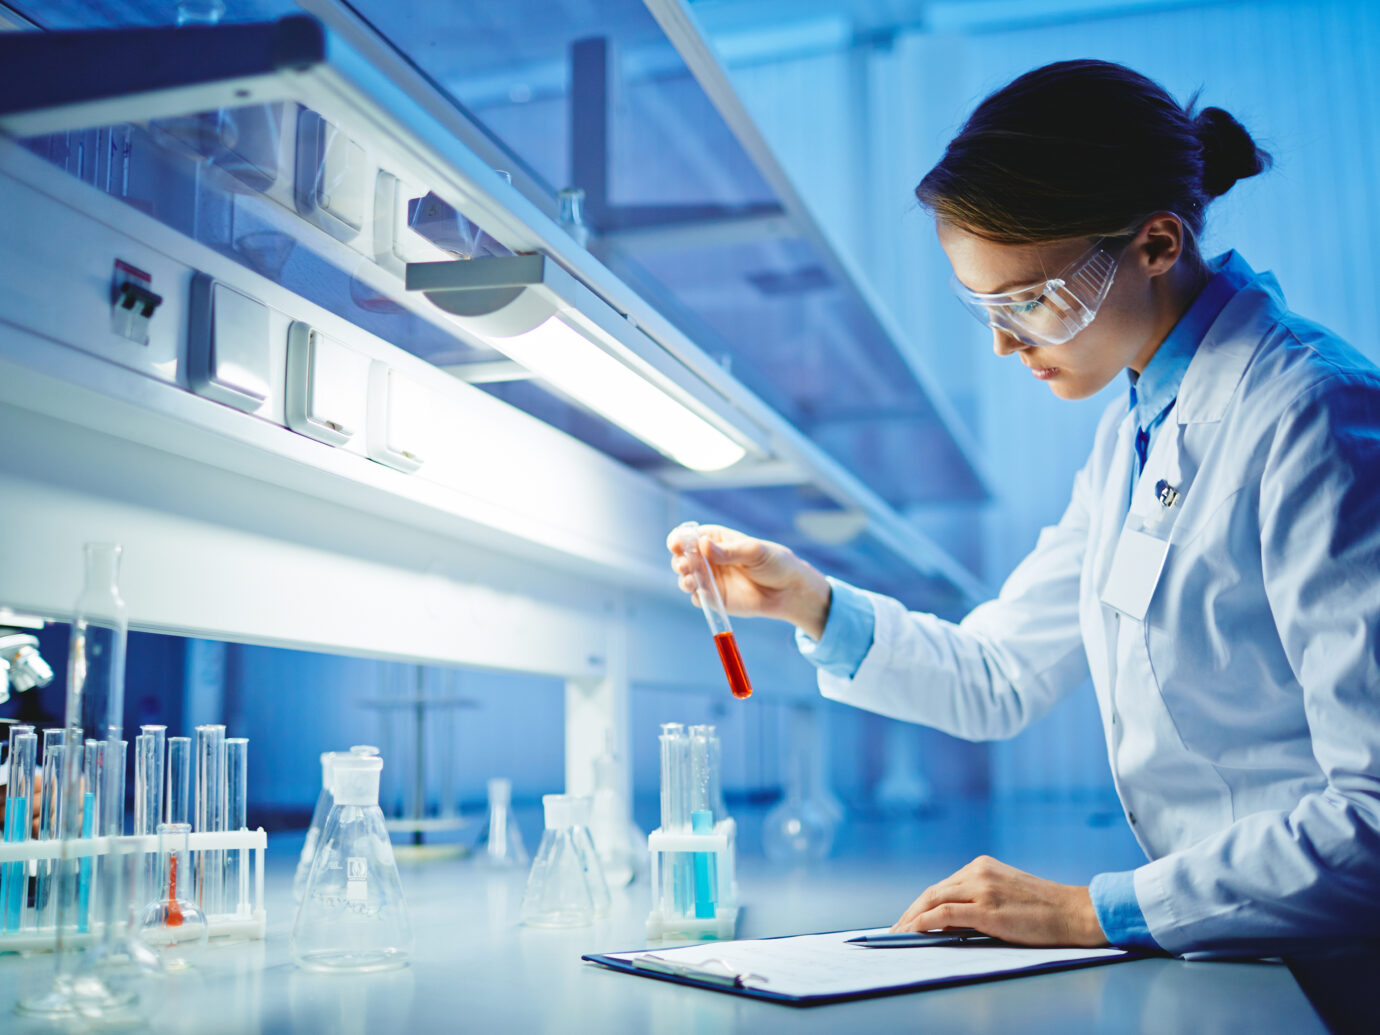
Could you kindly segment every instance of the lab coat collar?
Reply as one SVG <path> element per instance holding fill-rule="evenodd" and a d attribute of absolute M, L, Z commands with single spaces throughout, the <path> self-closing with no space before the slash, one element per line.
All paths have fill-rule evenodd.
<path fill-rule="evenodd" d="M 1250 360 L 1267 332 L 1279 322 L 1287 309 L 1282 292 L 1272 273 L 1257 274 L 1234 250 L 1209 261 L 1209 268 L 1230 278 L 1239 285 L 1237 292 L 1225 305 L 1206 333 L 1184 376 L 1176 407 L 1177 421 L 1180 425 L 1221 421 Z"/>

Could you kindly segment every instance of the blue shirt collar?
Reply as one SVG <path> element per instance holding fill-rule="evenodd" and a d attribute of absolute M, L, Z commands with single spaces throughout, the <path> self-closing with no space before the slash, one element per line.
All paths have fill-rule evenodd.
<path fill-rule="evenodd" d="M 1234 250 L 1208 261 L 1207 265 L 1213 276 L 1168 335 L 1140 374 L 1128 368 L 1127 374 L 1131 384 L 1131 404 L 1134 409 L 1137 426 L 1145 430 L 1175 402 L 1183 378 L 1197 349 L 1213 322 L 1233 295 L 1252 279 L 1253 272 Z"/>

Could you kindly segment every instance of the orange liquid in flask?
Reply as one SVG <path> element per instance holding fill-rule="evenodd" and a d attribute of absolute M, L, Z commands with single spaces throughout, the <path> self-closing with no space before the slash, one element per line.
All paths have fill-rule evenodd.
<path fill-rule="evenodd" d="M 170 865 L 169 872 L 168 906 L 165 918 L 165 924 L 169 927 L 175 927 L 183 925 L 184 918 L 177 902 L 177 855 L 172 855 L 169 860 Z"/>
<path fill-rule="evenodd" d="M 752 695 L 752 687 L 746 672 L 740 651 L 733 632 L 724 632 L 713 635 L 731 690 L 735 698 L 746 699 Z"/>

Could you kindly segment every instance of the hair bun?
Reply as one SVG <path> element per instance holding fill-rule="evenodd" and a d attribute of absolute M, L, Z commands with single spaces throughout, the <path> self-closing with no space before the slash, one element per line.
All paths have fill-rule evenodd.
<path fill-rule="evenodd" d="M 1206 107 L 1194 117 L 1194 130 L 1202 146 L 1203 173 L 1202 182 L 1204 193 L 1214 198 L 1227 192 L 1238 180 L 1255 175 L 1270 167 L 1272 160 L 1270 155 L 1258 147 L 1244 127 L 1231 115 L 1219 107 Z"/>

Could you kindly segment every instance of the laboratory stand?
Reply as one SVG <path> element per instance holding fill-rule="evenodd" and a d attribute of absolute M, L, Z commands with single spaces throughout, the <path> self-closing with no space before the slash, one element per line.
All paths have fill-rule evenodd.
<path fill-rule="evenodd" d="M 410 966 L 390 972 L 344 977 L 295 968 L 288 949 L 294 910 L 290 887 L 302 836 L 271 838 L 266 891 L 269 926 L 266 940 L 209 945 L 191 968 L 168 976 L 146 998 L 152 1032 L 337 1032 L 426 1031 L 658 1033 L 759 1031 L 772 1026 L 803 1033 L 882 1029 L 1011 1033 L 1102 1031 L 1131 1033 L 1286 1032 L 1304 1035 L 1325 1030 L 1288 969 L 1279 963 L 1193 963 L 1159 958 L 801 1010 L 607 971 L 580 960 L 581 953 L 643 948 L 648 886 L 641 880 L 613 891 L 610 915 L 585 927 L 543 930 L 518 924 L 526 872 L 478 867 L 471 861 L 404 863 L 399 867 L 416 938 Z M 1009 813 L 977 803 L 953 804 L 940 818 L 905 823 L 855 819 L 830 859 L 788 868 L 745 853 L 737 873 L 744 910 L 738 926 L 739 938 L 887 924 L 926 883 L 946 875 L 985 846 L 1000 845 L 1012 862 L 1061 880 L 1074 880 L 1086 866 L 1130 866 L 1134 850 L 1117 826 L 1089 827 L 1087 808 L 1028 805 Z M 47 976 L 51 963 L 41 955 L 0 957 L 0 998 L 12 1003 L 24 987 Z M 3 1030 L 18 1033 L 52 1030 L 5 1011 Z M 517 813 L 527 831 L 538 830 L 537 810 L 523 802 Z M 761 817 L 745 814 L 744 830 L 760 829 Z"/>

